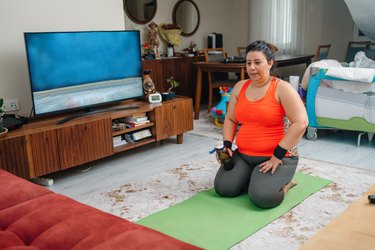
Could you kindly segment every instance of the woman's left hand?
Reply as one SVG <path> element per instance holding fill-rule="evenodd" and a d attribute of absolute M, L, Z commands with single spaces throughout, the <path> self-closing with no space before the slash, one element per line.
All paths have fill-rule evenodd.
<path fill-rule="evenodd" d="M 271 170 L 271 174 L 274 174 L 278 166 L 282 164 L 282 161 L 274 156 L 272 156 L 269 160 L 264 162 L 260 164 L 259 165 L 259 172 L 266 173 Z"/>

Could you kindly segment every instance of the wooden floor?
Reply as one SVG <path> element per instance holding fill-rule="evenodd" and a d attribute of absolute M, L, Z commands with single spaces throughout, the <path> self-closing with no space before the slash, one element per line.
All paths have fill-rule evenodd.
<path fill-rule="evenodd" d="M 79 167 L 56 173 L 48 176 L 54 179 L 54 184 L 48 188 L 56 192 L 61 193 L 78 200 L 87 195 L 111 190 L 119 186 L 147 176 L 155 174 L 162 170 L 170 168 L 174 168 L 182 164 L 190 162 L 194 159 L 200 159 L 209 155 L 209 152 L 215 144 L 216 140 L 199 136 L 184 134 L 183 144 L 176 144 L 176 137 L 172 137 L 164 141 L 147 145 L 109 157 L 105 159 Z M 91 168 L 85 171 L 86 167 Z"/>
<path fill-rule="evenodd" d="M 357 147 L 357 143 L 359 132 L 349 131 L 322 130 L 318 130 L 318 139 L 315 141 L 310 141 L 304 138 L 299 145 L 299 152 L 302 157 L 319 160 L 331 162 L 355 168 L 365 169 L 375 171 L 375 138 L 373 141 L 369 141 L 367 134 L 361 136 L 360 145 Z"/>
<path fill-rule="evenodd" d="M 92 163 L 79 167 L 57 173 L 49 176 L 54 179 L 54 185 L 48 188 L 55 191 L 79 200 L 91 194 L 109 191 L 125 183 L 127 183 L 155 174 L 164 169 L 172 168 L 188 162 L 208 156 L 208 151 L 212 148 L 216 141 L 215 139 L 189 134 L 184 134 L 184 140 L 183 144 L 176 144 L 176 138 L 172 137 L 162 142 L 155 143 L 138 148 Z M 350 167 L 366 169 L 375 171 L 375 141 L 370 142 L 366 136 L 362 137 L 361 143 L 360 147 L 357 147 L 357 132 L 322 130 L 318 130 L 318 139 L 315 141 L 309 141 L 304 138 L 298 146 L 301 157 L 337 163 Z"/>

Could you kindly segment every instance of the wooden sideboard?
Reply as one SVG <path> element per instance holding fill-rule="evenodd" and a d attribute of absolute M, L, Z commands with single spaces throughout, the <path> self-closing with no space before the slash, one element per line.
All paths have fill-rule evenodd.
<path fill-rule="evenodd" d="M 171 100 L 155 104 L 139 101 L 125 101 L 119 104 L 104 108 L 108 111 L 77 118 L 57 126 L 56 122 L 67 117 L 67 115 L 39 119 L 26 124 L 20 129 L 9 132 L 5 138 L 0 139 L 0 168 L 24 178 L 29 179 L 73 167 L 119 153 L 137 147 L 165 139 L 177 135 L 177 143 L 183 143 L 183 133 L 193 129 L 193 111 L 191 98 L 179 96 Z M 146 113 L 150 121 L 146 124 L 131 128 L 126 128 L 118 131 L 113 130 L 113 121 L 140 113 Z M 143 130 L 150 129 L 151 136 L 132 143 L 125 144 L 120 146 L 114 146 L 113 137 Z M 121 108 L 136 104 L 137 108 L 120 110 Z"/>
<path fill-rule="evenodd" d="M 180 86 L 177 88 L 175 90 L 178 95 L 186 96 L 195 99 L 195 92 L 196 70 L 193 66 L 193 62 L 204 61 L 204 56 L 199 56 L 189 57 L 175 57 L 165 58 L 153 60 L 143 60 L 142 63 L 143 70 L 152 70 L 150 75 L 155 85 L 157 91 L 161 93 L 169 89 L 169 85 L 166 81 L 166 79 L 172 76 L 180 82 Z"/>

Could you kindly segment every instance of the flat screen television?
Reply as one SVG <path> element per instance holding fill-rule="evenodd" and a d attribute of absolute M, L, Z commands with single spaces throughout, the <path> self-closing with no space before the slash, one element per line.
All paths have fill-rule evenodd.
<path fill-rule="evenodd" d="M 128 99 L 138 99 L 143 97 L 141 52 L 140 35 L 139 31 L 80 31 L 78 32 L 37 32 L 24 33 L 34 112 L 36 116 L 82 109 L 87 109 Z"/>

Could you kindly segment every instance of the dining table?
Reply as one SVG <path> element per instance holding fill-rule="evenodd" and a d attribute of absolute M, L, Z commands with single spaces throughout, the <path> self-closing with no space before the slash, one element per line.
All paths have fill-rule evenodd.
<path fill-rule="evenodd" d="M 199 61 L 197 62 L 193 62 L 193 66 L 196 67 L 196 90 L 194 108 L 194 119 L 199 119 L 200 108 L 202 91 L 202 82 L 203 72 L 233 72 L 239 74 L 239 80 L 245 79 L 246 67 L 246 62 L 218 62 L 220 61 L 214 62 Z M 309 54 L 301 55 L 290 55 L 286 54 L 284 55 L 275 55 L 275 59 L 274 61 L 277 68 L 282 67 L 296 65 L 301 64 L 305 64 L 307 69 L 314 55 Z"/>

